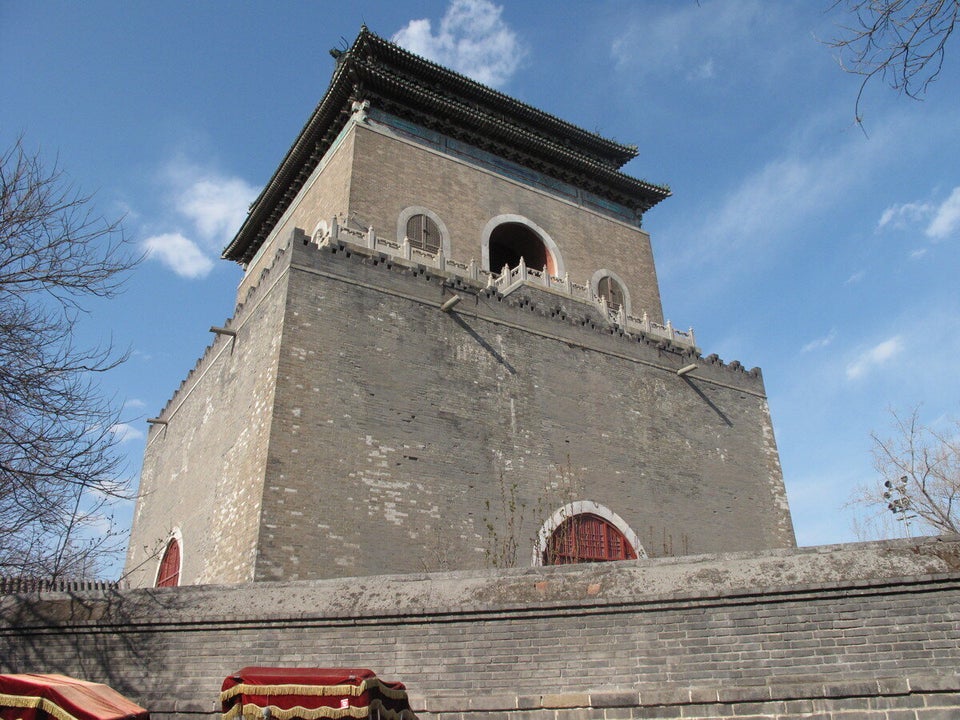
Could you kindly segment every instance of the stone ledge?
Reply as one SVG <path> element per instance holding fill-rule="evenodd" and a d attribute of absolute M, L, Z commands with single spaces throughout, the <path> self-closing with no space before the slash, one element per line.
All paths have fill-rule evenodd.
<path fill-rule="evenodd" d="M 643 708 L 700 705 L 730 705 L 748 703 L 790 702 L 872 697 L 892 697 L 921 694 L 960 693 L 960 674 L 905 677 L 890 677 L 842 682 L 824 679 L 819 682 L 778 683 L 769 685 L 661 688 L 646 690 L 614 690 L 517 696 L 507 695 L 474 697 L 448 696 L 421 698 L 422 706 L 417 709 L 429 714 L 437 713 L 526 711 L 585 708 Z"/>

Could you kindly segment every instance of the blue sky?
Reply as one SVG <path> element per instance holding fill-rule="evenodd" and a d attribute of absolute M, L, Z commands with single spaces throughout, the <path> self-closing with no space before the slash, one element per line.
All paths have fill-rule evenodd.
<path fill-rule="evenodd" d="M 823 2 L 685 1 L 658 2 L 529 0 L 495 5 L 486 0 L 228 3 L 0 2 L 0 138 L 5 146 L 20 133 L 86 191 L 94 191 L 100 213 L 126 216 L 126 232 L 149 257 L 135 271 L 122 298 L 93 306 L 83 333 L 132 349 L 130 361 L 104 379 L 104 390 L 126 404 L 127 426 L 118 428 L 133 476 L 138 472 L 148 417 L 157 414 L 211 339 L 208 329 L 230 317 L 240 269 L 218 257 L 261 186 L 270 176 L 325 90 L 333 65 L 328 49 L 347 46 L 364 22 L 374 31 L 581 126 L 640 148 L 626 172 L 671 187 L 675 195 L 647 214 L 645 224 L 653 238 L 665 313 L 678 327 L 694 326 L 702 351 L 762 368 L 799 542 L 808 546 L 856 539 L 847 502 L 856 485 L 873 481 L 870 431 L 886 431 L 888 409 L 921 407 L 922 418 L 938 426 L 959 413 L 960 299 L 960 47 L 955 47 L 923 103 L 904 98 L 877 82 L 867 88 L 861 106 L 866 134 L 852 122 L 859 79 L 841 72 L 831 50 L 816 40 L 833 37 L 843 17 Z"/>

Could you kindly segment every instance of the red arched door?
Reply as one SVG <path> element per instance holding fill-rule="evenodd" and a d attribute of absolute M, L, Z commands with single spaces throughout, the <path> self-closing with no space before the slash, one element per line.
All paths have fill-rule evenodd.
<path fill-rule="evenodd" d="M 569 518 L 559 525 L 550 537 L 545 550 L 543 561 L 544 565 L 584 563 L 631 559 L 637 559 L 636 552 L 622 532 L 607 520 L 593 514 L 583 513 Z"/>
<path fill-rule="evenodd" d="M 178 541 L 174 538 L 169 541 L 161 561 L 156 583 L 156 587 L 175 587 L 179 585 L 180 558 L 180 549 Z"/>

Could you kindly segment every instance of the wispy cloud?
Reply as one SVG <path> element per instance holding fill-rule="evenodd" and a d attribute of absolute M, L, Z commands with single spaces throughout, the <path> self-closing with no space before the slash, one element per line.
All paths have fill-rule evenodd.
<path fill-rule="evenodd" d="M 898 335 L 885 340 L 862 352 L 851 362 L 847 365 L 846 372 L 847 378 L 853 380 L 861 377 L 871 370 L 885 364 L 896 356 L 903 348 L 902 338 Z"/>
<path fill-rule="evenodd" d="M 666 275 L 674 266 L 686 268 L 713 263 L 735 254 L 741 258 L 757 260 L 766 251 L 794 242 L 809 218 L 819 216 L 843 197 L 846 189 L 876 165 L 878 144 L 862 143 L 857 139 L 817 151 L 803 143 L 768 161 L 726 192 L 714 205 L 689 218 L 684 218 L 673 232 L 686 239 L 675 255 L 664 257 L 660 265 Z M 855 282 L 860 278 L 854 275 L 847 282 Z"/>
<path fill-rule="evenodd" d="M 771 21 L 773 7 L 750 0 L 734 0 L 720 3 L 681 3 L 672 6 L 669 11 L 652 15 L 643 11 L 641 18 L 627 24 L 610 45 L 611 55 L 618 68 L 629 72 L 661 75 L 666 72 L 680 73 L 689 80 L 705 81 L 716 77 L 719 71 L 735 65 L 732 59 L 742 48 L 744 39 L 749 38 L 752 44 L 769 35 L 759 30 L 759 26 Z"/>
<path fill-rule="evenodd" d="M 127 423 L 119 423 L 114 425 L 110 428 L 111 432 L 120 443 L 141 439 L 146 435 L 142 431 Z"/>
<path fill-rule="evenodd" d="M 830 345 L 836 337 L 837 333 L 835 329 L 831 329 L 830 332 L 823 336 L 815 339 L 807 343 L 801 348 L 801 352 L 805 353 L 824 348 Z"/>
<path fill-rule="evenodd" d="M 866 272 L 864 270 L 860 270 L 850 275 L 843 283 L 845 286 L 855 284 L 861 281 L 866 276 Z"/>
<path fill-rule="evenodd" d="M 899 204 L 895 204 L 885 209 L 876 225 L 878 230 L 889 228 L 908 231 L 917 231 L 922 228 L 924 235 L 935 242 L 944 240 L 960 232 L 960 186 L 954 188 L 947 198 L 939 202 L 932 200 Z"/>
<path fill-rule="evenodd" d="M 936 240 L 942 240 L 960 231 L 960 187 L 955 187 L 949 197 L 937 207 L 933 217 L 925 231 L 927 236 Z"/>
<path fill-rule="evenodd" d="M 244 220 L 248 207 L 257 194 L 257 189 L 238 178 L 225 176 L 182 161 L 174 161 L 166 169 L 162 177 L 170 202 L 171 216 L 165 224 L 172 227 L 163 232 L 152 234 L 143 241 L 143 247 L 148 257 L 158 260 L 183 278 L 203 278 L 214 268 L 214 258 Z"/>
<path fill-rule="evenodd" d="M 878 230 L 888 227 L 900 229 L 909 229 L 929 217 L 935 207 L 929 203 L 905 203 L 903 204 L 896 204 L 886 208 L 882 214 L 877 226 Z"/>
<path fill-rule="evenodd" d="M 487 0 L 451 0 L 435 34 L 430 19 L 413 19 L 391 39 L 412 52 L 451 68 L 484 84 L 496 87 L 505 84 L 518 68 L 526 53 L 516 34 L 501 17 L 503 8 Z"/>

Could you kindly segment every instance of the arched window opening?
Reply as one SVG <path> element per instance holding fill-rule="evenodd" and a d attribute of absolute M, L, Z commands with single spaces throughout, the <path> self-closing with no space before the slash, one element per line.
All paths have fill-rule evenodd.
<path fill-rule="evenodd" d="M 544 565 L 556 565 L 600 562 L 631 559 L 636 559 L 637 555 L 635 550 L 622 532 L 607 520 L 591 513 L 582 513 L 569 518 L 559 525 L 551 535 L 546 545 L 542 561 Z"/>
<path fill-rule="evenodd" d="M 179 585 L 179 578 L 181 563 L 181 557 L 180 546 L 176 538 L 171 538 L 168 543 L 161 561 L 155 587 L 175 587 Z"/>
<path fill-rule="evenodd" d="M 442 235 L 437 223 L 431 218 L 424 214 L 415 214 L 408 219 L 406 225 L 406 237 L 412 247 L 420 249 L 432 254 L 436 254 L 442 246 Z"/>
<path fill-rule="evenodd" d="M 491 233 L 489 239 L 489 271 L 499 273 L 505 265 L 513 268 L 519 266 L 521 256 L 527 267 L 536 270 L 542 270 L 545 266 L 552 275 L 556 274 L 555 262 L 543 241 L 532 228 L 518 222 L 509 222 L 498 225 Z"/>
<path fill-rule="evenodd" d="M 608 308 L 613 311 L 618 311 L 624 304 L 624 291 L 622 287 L 616 280 L 609 276 L 603 276 L 598 283 L 598 296 L 606 300 Z"/>

